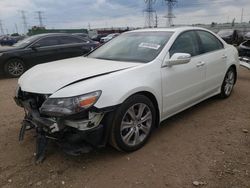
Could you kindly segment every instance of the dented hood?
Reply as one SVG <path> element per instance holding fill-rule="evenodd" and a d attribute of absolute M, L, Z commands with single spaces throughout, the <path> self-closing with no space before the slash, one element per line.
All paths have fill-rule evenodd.
<path fill-rule="evenodd" d="M 18 83 L 22 90 L 28 92 L 46 94 L 51 94 L 64 87 L 73 83 L 96 77 L 101 76 L 133 67 L 138 65 L 141 63 L 135 63 L 115 61 L 95 59 L 94 58 L 79 57 L 75 58 L 72 58 L 38 65 L 32 68 L 23 74 L 18 81 Z"/>

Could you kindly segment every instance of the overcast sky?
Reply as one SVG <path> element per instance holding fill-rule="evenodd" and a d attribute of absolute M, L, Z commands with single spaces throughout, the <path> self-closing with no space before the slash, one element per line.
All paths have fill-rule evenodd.
<path fill-rule="evenodd" d="M 37 17 L 36 11 L 43 11 L 44 20 L 43 21 L 47 28 L 87 28 L 90 23 L 91 28 L 104 27 L 143 27 L 145 23 L 143 10 L 145 9 L 145 5 L 144 0 L 0 0 L 0 21 L 1 19 L 5 30 L 8 29 L 9 33 L 15 31 L 15 23 L 18 26 L 19 32 L 23 32 L 23 28 L 20 10 L 26 11 L 27 22 L 29 26 L 38 25 L 39 23 Z M 223 22 L 232 21 L 233 17 L 239 22 L 240 20 L 242 7 L 244 10 L 244 22 L 250 22 L 250 0 L 179 0 L 174 9 L 174 13 L 176 17 L 173 22 L 176 24 L 191 24 L 200 23 Z M 166 26 L 166 21 L 164 17 L 167 10 L 166 6 L 163 2 L 163 0 L 156 0 L 154 7 L 159 17 L 159 26 Z"/>

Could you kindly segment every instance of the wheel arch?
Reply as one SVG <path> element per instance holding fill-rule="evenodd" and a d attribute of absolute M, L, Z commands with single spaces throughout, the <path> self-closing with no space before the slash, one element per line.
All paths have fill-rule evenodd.
<path fill-rule="evenodd" d="M 159 127 L 160 119 L 160 115 L 159 104 L 155 95 L 152 93 L 148 91 L 139 91 L 133 94 L 128 97 L 126 98 L 128 98 L 134 95 L 141 95 L 145 96 L 150 99 L 150 100 L 153 104 L 155 108 L 156 112 L 156 121 L 155 123 L 156 127 Z"/>
<path fill-rule="evenodd" d="M 11 60 L 14 59 L 18 59 L 22 61 L 23 61 L 25 68 L 27 68 L 27 65 L 25 65 L 25 60 L 22 58 L 18 56 L 12 56 L 4 60 L 3 66 L 5 67 L 6 63 Z"/>

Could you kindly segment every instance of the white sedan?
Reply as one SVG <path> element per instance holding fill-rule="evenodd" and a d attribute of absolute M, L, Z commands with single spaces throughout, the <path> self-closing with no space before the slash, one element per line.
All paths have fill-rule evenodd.
<path fill-rule="evenodd" d="M 91 147 L 102 147 L 109 143 L 119 150 L 129 152 L 141 148 L 147 141 L 154 127 L 167 118 L 196 104 L 210 97 L 218 94 L 223 98 L 229 97 L 235 84 L 237 76 L 237 70 L 239 66 L 238 53 L 235 47 L 227 44 L 219 37 L 210 31 L 201 28 L 187 27 L 180 28 L 144 29 L 124 33 L 113 40 L 97 49 L 86 57 L 80 57 L 62 60 L 46 64 L 39 65 L 27 71 L 19 80 L 15 99 L 17 104 L 25 108 L 26 114 L 20 136 L 21 140 L 27 127 L 36 129 L 38 134 L 38 150 L 42 156 L 45 148 L 41 146 L 49 136 L 61 144 L 68 153 L 77 154 L 86 152 Z"/>

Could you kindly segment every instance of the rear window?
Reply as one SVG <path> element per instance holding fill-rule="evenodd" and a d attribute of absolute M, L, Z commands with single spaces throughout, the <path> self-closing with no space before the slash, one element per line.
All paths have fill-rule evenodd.
<path fill-rule="evenodd" d="M 50 46 L 59 45 L 59 42 L 58 37 L 48 37 L 44 38 L 38 41 L 36 44 L 40 45 L 42 47 Z"/>

